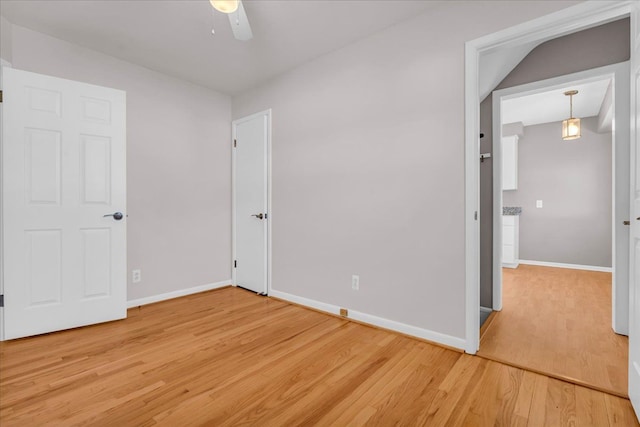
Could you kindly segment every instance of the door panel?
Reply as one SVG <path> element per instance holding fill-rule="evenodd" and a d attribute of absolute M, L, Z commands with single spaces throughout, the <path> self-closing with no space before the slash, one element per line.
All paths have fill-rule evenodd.
<path fill-rule="evenodd" d="M 126 317 L 126 217 L 119 221 L 103 215 L 126 211 L 126 163 L 125 92 L 8 68 L 3 68 L 3 127 L 2 131 L 3 225 L 4 332 L 6 340 L 122 318 Z"/>
<path fill-rule="evenodd" d="M 26 285 L 28 292 L 28 308 L 49 304 L 57 304 L 61 303 L 62 287 L 62 230 L 25 230 L 26 246 Z"/>
<path fill-rule="evenodd" d="M 85 97 L 81 97 L 82 109 L 82 118 L 86 121 L 92 121 L 105 124 L 111 124 L 111 102 L 108 100 Z"/>
<path fill-rule="evenodd" d="M 32 87 L 26 86 L 27 97 L 28 101 L 28 108 L 31 113 L 41 112 L 44 113 L 51 113 L 57 117 L 61 117 L 62 94 L 58 91 L 50 90 L 44 88 Z"/>
<path fill-rule="evenodd" d="M 111 145 L 111 139 L 107 137 L 88 135 L 81 135 L 80 140 L 81 161 L 80 180 L 82 198 L 81 200 L 83 204 L 96 203 L 106 205 L 110 205 L 111 181 L 111 167 L 110 154 L 112 150 Z"/>
<path fill-rule="evenodd" d="M 268 182 L 268 157 L 269 112 L 251 116 L 234 122 L 234 175 L 235 191 L 234 195 L 235 253 L 236 266 L 235 271 L 235 284 L 262 294 L 267 292 L 268 262 L 267 236 L 268 230 L 268 206 L 267 202 Z"/>
<path fill-rule="evenodd" d="M 25 158 L 26 168 L 25 175 L 27 198 L 29 204 L 43 204 L 60 205 L 61 188 L 61 133 L 56 131 L 26 128 L 25 133 Z"/>
<path fill-rule="evenodd" d="M 82 245 L 81 249 L 83 273 L 81 281 L 82 285 L 82 294 L 84 298 L 108 297 L 111 293 L 111 235 L 109 227 L 100 229 L 81 229 Z"/>

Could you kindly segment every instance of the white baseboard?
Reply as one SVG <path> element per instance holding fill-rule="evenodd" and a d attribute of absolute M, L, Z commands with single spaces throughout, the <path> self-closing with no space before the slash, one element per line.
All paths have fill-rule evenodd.
<path fill-rule="evenodd" d="M 340 307 L 330 304 L 325 303 L 310 299 L 279 291 L 273 289 L 269 292 L 269 296 L 272 296 L 284 300 L 298 304 L 321 311 L 337 315 L 341 314 L 340 313 Z"/>
<path fill-rule="evenodd" d="M 520 264 L 540 266 L 560 268 L 582 270 L 604 272 L 612 272 L 612 268 L 610 267 L 593 266 L 585 265 L 574 264 L 560 263 L 539 261 L 527 260 L 523 260 L 519 260 Z"/>
<path fill-rule="evenodd" d="M 502 265 L 502 267 L 515 269 L 516 268 L 519 266 L 519 262 L 511 263 L 507 263 L 503 262 Z"/>
<path fill-rule="evenodd" d="M 489 313 L 493 312 L 494 310 L 491 308 L 480 306 L 480 312 Z"/>
<path fill-rule="evenodd" d="M 444 334 L 383 318 L 349 309 L 349 313 L 348 318 L 361 322 L 420 338 L 440 344 L 459 349 L 464 350 L 466 342 L 464 339 Z M 325 303 L 275 290 L 272 290 L 269 295 L 275 297 L 328 313 L 339 315 L 340 307 L 335 305 Z"/>
<path fill-rule="evenodd" d="M 232 281 L 229 278 L 228 280 L 207 284 L 185 289 L 183 289 L 166 293 L 127 301 L 127 308 L 135 307 L 154 303 L 180 297 L 215 289 L 230 285 Z"/>

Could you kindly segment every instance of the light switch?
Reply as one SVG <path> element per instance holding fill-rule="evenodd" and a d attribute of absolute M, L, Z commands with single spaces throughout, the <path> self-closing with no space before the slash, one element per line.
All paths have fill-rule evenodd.
<path fill-rule="evenodd" d="M 536 200 L 536 208 L 542 208 L 543 206 L 543 201 L 541 200 Z"/>

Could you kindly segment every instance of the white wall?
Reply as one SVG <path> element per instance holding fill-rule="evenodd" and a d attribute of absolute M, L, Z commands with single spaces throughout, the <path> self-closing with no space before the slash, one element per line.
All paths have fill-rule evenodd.
<path fill-rule="evenodd" d="M 310 62 L 270 82 L 233 99 L 234 119 L 268 108 L 273 108 L 273 289 L 298 296 L 347 308 L 453 337 L 465 338 L 464 256 L 464 42 L 571 5 L 577 2 L 447 2 L 417 17 Z M 360 291 L 351 291 L 351 274 L 360 274 Z"/>
<path fill-rule="evenodd" d="M 11 30 L 12 63 L 15 68 L 116 88 L 127 91 L 128 258 L 129 278 L 131 269 L 142 269 L 142 283 L 128 285 L 128 300 L 138 299 L 221 281 L 230 281 L 230 98 L 209 89 L 201 87 L 14 25 Z M 6 27 L 3 19 L 3 40 Z"/>

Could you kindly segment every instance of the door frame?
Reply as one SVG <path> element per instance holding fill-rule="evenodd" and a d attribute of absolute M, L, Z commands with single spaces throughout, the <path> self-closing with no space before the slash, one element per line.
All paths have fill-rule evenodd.
<path fill-rule="evenodd" d="M 502 239 L 501 214 L 503 202 L 501 159 L 502 159 L 501 136 L 502 127 L 501 118 L 501 101 L 521 96 L 544 92 L 565 87 L 572 84 L 581 84 L 610 78 L 614 84 L 614 116 L 618 130 L 612 130 L 612 216 L 611 220 L 612 238 L 612 327 L 617 334 L 628 335 L 628 299 L 629 261 L 628 257 L 629 237 L 629 227 L 622 225 L 622 221 L 629 220 L 629 193 L 630 175 L 628 159 L 629 153 L 630 106 L 629 101 L 621 100 L 621 95 L 630 93 L 629 61 L 618 63 L 538 81 L 493 91 L 493 139 L 492 143 L 493 175 L 493 309 L 498 311 L 502 309 Z M 620 254 L 619 248 L 624 248 L 626 254 Z M 621 151 L 627 156 L 620 156 Z"/>
<path fill-rule="evenodd" d="M 613 2 L 585 2 L 533 20 L 469 41 L 465 45 L 465 211 L 465 353 L 474 354 L 479 350 L 479 319 L 478 310 L 480 306 L 479 257 L 480 253 L 479 222 L 480 203 L 479 190 L 480 181 L 479 174 L 479 114 L 480 102 L 479 91 L 480 55 L 485 55 L 500 49 L 508 49 L 529 43 L 546 41 L 632 15 L 633 2 L 626 0 Z"/>
<path fill-rule="evenodd" d="M 3 228 L 4 215 L 0 215 L 0 272 L 4 272 L 4 260 L 3 252 L 4 244 Z M 4 341 L 5 334 L 4 313 L 4 307 L 0 307 L 0 341 Z M 4 273 L 0 274 L 0 295 L 4 295 Z M 3 149 L 2 132 L 0 132 L 0 164 L 2 163 L 3 155 Z M 0 67 L 12 67 L 12 64 L 4 59 L 0 58 Z M 3 123 L 3 107 L 1 102 L 0 105 L 0 123 Z M 3 86 L 2 70 L 0 68 L 0 90 L 2 90 Z M 2 173 L 0 173 L 0 187 L 4 192 Z M 0 212 L 3 212 L 3 198 L 0 196 Z"/>
<path fill-rule="evenodd" d="M 260 117 L 266 117 L 267 121 L 267 138 L 265 178 L 267 184 L 266 189 L 267 210 L 266 256 L 265 263 L 267 272 L 266 276 L 267 287 L 266 292 L 267 296 L 271 293 L 272 285 L 272 216 L 272 123 L 272 108 L 264 110 L 232 121 L 231 156 L 232 163 L 231 167 L 232 177 L 232 184 L 231 188 L 232 196 L 232 209 L 231 213 L 232 229 L 232 258 L 231 263 L 232 285 L 237 287 L 236 276 L 236 269 L 234 265 L 236 258 L 236 221 L 235 217 L 236 211 L 236 152 L 234 148 L 234 144 L 236 139 L 236 132 L 238 124 Z"/>

